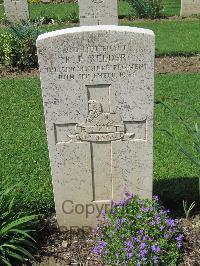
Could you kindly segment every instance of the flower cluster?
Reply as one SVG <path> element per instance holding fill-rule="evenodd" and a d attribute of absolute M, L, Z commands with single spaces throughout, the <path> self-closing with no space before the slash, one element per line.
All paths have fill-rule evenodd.
<path fill-rule="evenodd" d="M 168 210 L 164 210 L 159 204 L 158 198 L 156 197 L 152 200 L 142 200 L 132 194 L 126 193 L 126 198 L 118 203 L 112 201 L 112 207 L 108 214 L 105 213 L 99 222 L 96 230 L 95 231 L 96 245 L 93 252 L 102 259 L 103 262 L 110 265 L 132 265 L 141 266 L 146 265 L 150 266 L 157 265 L 176 265 L 181 255 L 181 249 L 184 236 L 183 235 L 178 221 L 170 218 Z"/>

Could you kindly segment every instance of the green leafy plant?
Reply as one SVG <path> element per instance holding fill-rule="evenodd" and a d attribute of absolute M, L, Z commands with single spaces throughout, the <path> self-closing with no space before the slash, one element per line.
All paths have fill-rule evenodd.
<path fill-rule="evenodd" d="M 187 201 L 184 201 L 183 199 L 183 208 L 185 213 L 186 219 L 188 219 L 192 210 L 193 210 L 195 206 L 195 202 L 192 202 L 189 206 L 188 208 L 187 204 Z"/>
<path fill-rule="evenodd" d="M 27 259 L 35 260 L 31 253 L 36 249 L 35 243 L 34 239 L 30 235 L 33 230 L 33 226 L 37 219 L 37 215 L 25 215 L 16 213 L 14 206 L 14 199 L 10 200 L 9 194 L 12 193 L 15 188 L 16 187 L 12 187 L 3 192 L 0 193 L 0 265 L 4 265 L 9 266 L 16 265 L 17 262 L 23 262 Z"/>
<path fill-rule="evenodd" d="M 13 65 L 15 60 L 14 59 L 15 56 L 14 49 L 16 43 L 16 39 L 15 38 L 11 33 L 7 32 L 5 33 L 1 33 L 0 36 L 0 62 L 6 66 L 10 66 Z"/>
<path fill-rule="evenodd" d="M 67 20 L 73 22 L 73 23 L 77 23 L 79 20 L 79 15 L 77 10 L 74 10 L 70 13 L 69 14 L 67 18 Z"/>
<path fill-rule="evenodd" d="M 194 154 L 185 146 L 183 146 L 176 138 L 177 143 L 180 148 L 180 149 L 184 155 L 194 163 L 200 170 L 200 129 L 199 125 L 200 119 L 200 115 L 198 112 L 198 118 L 199 122 L 194 125 L 194 128 L 193 128 L 185 122 L 183 118 L 179 116 L 179 119 L 188 131 L 188 134 L 192 137 L 193 141 L 193 151 L 195 151 L 195 154 Z M 172 137 L 174 136 L 172 135 L 171 135 Z"/>
<path fill-rule="evenodd" d="M 40 32 L 37 26 L 34 26 L 30 23 L 24 22 L 26 23 L 19 24 L 15 26 L 12 26 L 10 29 L 11 34 L 15 37 L 16 41 L 15 49 L 16 57 L 16 62 L 15 62 L 18 67 L 22 69 L 37 66 L 37 55 L 36 44 L 36 40 Z"/>
<path fill-rule="evenodd" d="M 163 8 L 162 1 L 163 0 L 129 0 L 130 4 L 132 5 L 135 10 L 137 15 L 141 18 L 149 18 L 153 19 L 161 17 L 161 12 Z"/>
<path fill-rule="evenodd" d="M 8 66 L 17 67 L 22 70 L 28 68 L 37 66 L 37 57 L 36 44 L 36 40 L 40 32 L 37 26 L 31 25 L 33 24 L 26 22 L 21 23 L 23 24 L 11 25 L 11 26 L 6 33 L 0 34 L 0 56 L 2 64 Z"/>
<path fill-rule="evenodd" d="M 137 197 L 126 192 L 126 198 L 118 203 L 112 202 L 111 210 L 106 214 L 104 211 L 102 219 L 99 221 L 97 229 L 94 232 L 96 240 L 96 244 L 93 251 L 107 265 L 135 265 L 139 266 L 148 265 L 148 266 L 161 265 L 176 266 L 181 256 L 181 252 L 182 242 L 184 237 L 180 226 L 177 220 L 171 219 L 168 212 L 161 207 L 156 196 L 153 200 L 142 200 Z"/>

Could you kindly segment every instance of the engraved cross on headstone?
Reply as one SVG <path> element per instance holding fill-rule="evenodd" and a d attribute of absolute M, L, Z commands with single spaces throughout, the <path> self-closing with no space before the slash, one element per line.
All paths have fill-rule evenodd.
<path fill-rule="evenodd" d="M 75 142 L 77 143 L 86 142 L 90 143 L 91 165 L 92 181 L 93 201 L 103 201 L 113 199 L 113 193 L 112 160 L 112 146 L 114 141 L 125 141 L 146 140 L 146 120 L 138 121 L 123 121 L 119 114 L 112 113 L 111 109 L 110 94 L 111 85 L 107 84 L 103 84 L 101 85 L 86 85 L 88 101 L 88 115 L 84 123 L 80 124 L 73 123 L 67 124 L 55 124 L 55 140 L 56 144 L 71 143 Z"/>

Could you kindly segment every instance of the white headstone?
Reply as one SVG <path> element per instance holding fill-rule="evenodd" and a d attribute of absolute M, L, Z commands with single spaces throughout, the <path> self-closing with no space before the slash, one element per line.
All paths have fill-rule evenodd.
<path fill-rule="evenodd" d="M 181 14 L 179 15 L 184 16 L 188 16 L 198 14 L 200 14 L 200 0 L 181 0 Z"/>
<path fill-rule="evenodd" d="M 118 25 L 118 11 L 117 0 L 79 0 L 79 4 L 80 24 L 81 26 L 100 25 Z"/>
<path fill-rule="evenodd" d="M 4 4 L 6 17 L 8 21 L 13 22 L 18 22 L 28 20 L 29 18 L 28 4 L 27 0 L 4 0 Z"/>
<path fill-rule="evenodd" d="M 152 172 L 153 164 L 152 160 L 153 130 L 154 74 L 154 33 L 149 30 L 129 27 L 107 26 L 90 26 L 85 27 L 67 29 L 44 34 L 38 37 L 37 43 L 46 125 L 51 166 L 53 181 L 57 219 L 60 226 L 95 226 L 96 217 L 101 209 L 112 200 L 119 200 L 123 198 L 125 191 L 137 193 L 141 197 L 152 197 Z"/>

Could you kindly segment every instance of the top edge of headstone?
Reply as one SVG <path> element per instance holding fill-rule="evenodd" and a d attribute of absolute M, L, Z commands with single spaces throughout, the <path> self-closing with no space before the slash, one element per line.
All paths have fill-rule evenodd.
<path fill-rule="evenodd" d="M 103 31 L 101 30 L 107 31 L 126 32 L 132 32 L 144 34 L 154 36 L 154 32 L 151 30 L 142 28 L 125 26 L 107 25 L 96 25 L 94 26 L 86 26 L 76 27 L 59 30 L 54 31 L 42 34 L 38 36 L 37 41 L 38 42 L 44 40 L 48 38 L 60 36 L 66 34 L 82 32 L 86 32 Z"/>

